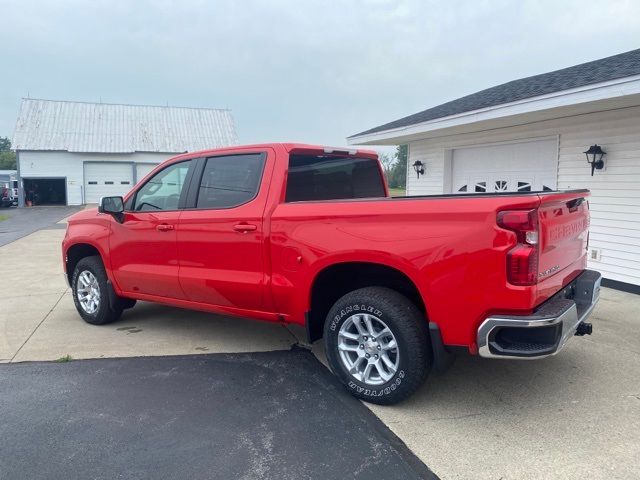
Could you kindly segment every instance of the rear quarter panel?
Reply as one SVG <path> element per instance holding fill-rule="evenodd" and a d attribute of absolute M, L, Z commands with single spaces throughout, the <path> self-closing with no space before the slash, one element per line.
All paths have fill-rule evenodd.
<path fill-rule="evenodd" d="M 425 302 L 429 320 L 440 325 L 445 344 L 475 346 L 475 332 L 482 319 L 494 312 L 530 312 L 537 300 L 536 287 L 520 287 L 509 285 L 506 279 L 505 253 L 514 243 L 513 234 L 496 226 L 497 210 L 509 208 L 535 208 L 540 203 L 537 196 L 517 197 L 436 197 L 428 199 L 386 199 L 278 204 L 271 217 L 272 289 L 276 306 L 293 322 L 302 323 L 310 302 L 310 293 L 314 279 L 322 269 L 335 263 L 360 261 L 384 264 L 401 271 L 415 283 Z"/>

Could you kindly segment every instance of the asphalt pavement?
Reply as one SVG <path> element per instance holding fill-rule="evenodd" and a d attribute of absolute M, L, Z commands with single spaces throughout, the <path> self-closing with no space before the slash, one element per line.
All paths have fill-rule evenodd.
<path fill-rule="evenodd" d="M 309 351 L 294 347 L 291 351 L 70 361 L 65 363 L 29 363 L 0 365 L 0 478 L 7 479 L 184 479 L 188 478 L 251 479 L 342 479 L 347 478 L 392 479 L 436 478 L 381 421 L 360 402 L 351 397 Z"/>
<path fill-rule="evenodd" d="M 0 246 L 5 245 L 44 228 L 57 228 L 57 223 L 66 217 L 82 209 L 82 206 L 48 206 L 44 207 L 15 208 L 15 207 L 0 209 L 0 214 L 10 217 L 0 222 Z"/>

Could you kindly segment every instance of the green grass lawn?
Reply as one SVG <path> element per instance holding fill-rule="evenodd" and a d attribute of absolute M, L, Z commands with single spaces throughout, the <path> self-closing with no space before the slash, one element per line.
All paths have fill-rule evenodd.
<path fill-rule="evenodd" d="M 402 188 L 389 188 L 389 192 L 391 196 L 406 196 L 406 189 Z"/>

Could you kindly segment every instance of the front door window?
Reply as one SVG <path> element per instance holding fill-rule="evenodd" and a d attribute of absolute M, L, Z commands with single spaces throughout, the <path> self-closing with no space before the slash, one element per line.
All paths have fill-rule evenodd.
<path fill-rule="evenodd" d="M 147 181 L 138 191 L 135 198 L 134 211 L 149 211 L 178 210 L 180 197 L 191 162 L 190 160 L 170 165 L 156 174 Z"/>

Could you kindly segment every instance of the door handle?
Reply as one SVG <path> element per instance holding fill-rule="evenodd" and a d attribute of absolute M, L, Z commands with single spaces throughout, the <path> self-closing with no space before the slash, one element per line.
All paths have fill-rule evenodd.
<path fill-rule="evenodd" d="M 257 226 L 253 224 L 249 224 L 243 223 L 241 224 L 237 224 L 233 226 L 233 229 L 237 232 L 242 233 L 246 233 L 250 232 L 255 231 L 257 230 Z"/>
<path fill-rule="evenodd" d="M 155 228 L 159 231 L 165 232 L 166 231 L 170 231 L 174 230 L 174 226 L 169 224 L 164 223 L 162 224 L 158 224 Z"/>

